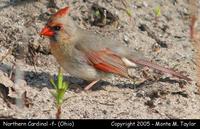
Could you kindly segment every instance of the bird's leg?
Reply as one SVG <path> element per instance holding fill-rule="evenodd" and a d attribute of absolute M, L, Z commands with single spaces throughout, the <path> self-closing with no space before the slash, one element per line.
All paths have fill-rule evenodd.
<path fill-rule="evenodd" d="M 87 91 L 88 90 L 93 86 L 99 81 L 99 79 L 94 81 L 93 81 L 89 84 L 86 86 L 85 86 L 84 90 Z"/>

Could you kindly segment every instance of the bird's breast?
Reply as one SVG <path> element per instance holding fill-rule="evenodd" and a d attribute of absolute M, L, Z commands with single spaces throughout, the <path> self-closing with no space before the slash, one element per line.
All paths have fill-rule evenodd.
<path fill-rule="evenodd" d="M 50 43 L 50 45 L 51 51 L 53 55 L 59 63 L 60 65 L 64 65 L 64 64 L 66 65 L 67 61 L 68 63 L 71 57 L 70 52 L 71 54 L 71 50 L 69 49 L 71 49 L 66 43 L 66 45 L 58 43 Z"/>
<path fill-rule="evenodd" d="M 59 44 L 57 43 L 50 43 L 50 46 L 52 54 L 56 57 L 57 60 L 61 61 L 62 60 L 64 55 L 63 54 L 61 50 L 61 48 Z"/>

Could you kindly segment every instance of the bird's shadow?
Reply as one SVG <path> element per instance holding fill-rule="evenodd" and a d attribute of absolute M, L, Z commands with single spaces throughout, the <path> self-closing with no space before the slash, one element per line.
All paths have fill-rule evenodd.
<path fill-rule="evenodd" d="M 51 83 L 50 82 L 50 78 L 53 78 L 54 81 L 57 82 L 57 74 L 51 75 L 50 77 L 50 74 L 46 72 L 40 72 L 42 73 L 31 71 L 25 71 L 24 74 L 24 78 L 28 85 L 32 87 L 35 87 L 40 89 L 44 87 L 48 87 L 49 89 L 53 89 L 53 87 Z M 65 75 L 63 76 L 65 83 L 66 81 L 69 85 L 69 90 L 75 90 L 80 89 L 78 90 L 83 90 L 85 86 L 89 84 L 90 82 L 74 77 Z M 90 89 L 94 90 L 98 90 L 102 89 L 102 86 L 107 85 L 111 84 L 110 83 L 102 80 L 100 81 L 94 85 L 95 86 Z"/>
<path fill-rule="evenodd" d="M 159 81 L 162 82 L 164 82 L 172 84 L 177 83 L 181 85 L 184 85 L 183 81 L 171 79 L 169 78 L 162 78 L 158 80 L 148 80 L 148 79 L 138 84 L 129 83 L 123 84 L 125 83 L 121 84 L 119 83 L 114 85 L 109 82 L 101 80 L 92 87 L 91 90 L 96 91 L 104 89 L 104 86 L 111 85 L 120 88 L 139 89 L 145 86 L 149 86 L 154 84 L 152 83 L 155 83 Z M 48 89 L 53 89 L 53 87 L 50 82 L 50 74 L 47 72 L 26 71 L 24 71 L 24 72 L 24 79 L 29 86 L 34 87 L 41 89 L 45 87 L 50 88 Z M 84 81 L 84 80 L 69 76 L 65 75 L 63 80 L 69 83 L 69 90 L 73 90 L 78 88 L 82 90 L 83 90 L 85 86 L 89 84 L 91 82 Z M 8 76 L 12 69 L 12 67 L 5 64 L 0 64 L 0 70 L 8 74 Z M 58 74 L 55 74 L 51 76 L 56 82 L 57 75 Z M 14 72 L 13 73 L 14 75 Z"/>

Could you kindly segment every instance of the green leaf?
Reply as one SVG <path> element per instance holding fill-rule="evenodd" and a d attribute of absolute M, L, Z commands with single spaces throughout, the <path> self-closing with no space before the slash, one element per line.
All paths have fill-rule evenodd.
<path fill-rule="evenodd" d="M 57 85 L 59 90 L 60 89 L 62 88 L 63 79 L 63 75 L 61 69 L 62 68 L 59 68 L 58 77 L 58 85 Z"/>
<path fill-rule="evenodd" d="M 100 14 L 99 10 L 95 11 L 94 12 L 94 16 L 99 17 L 100 15 Z"/>
<path fill-rule="evenodd" d="M 157 17 L 161 16 L 161 10 L 160 6 L 157 6 L 154 10 L 154 12 Z"/>
<path fill-rule="evenodd" d="M 62 104 L 65 92 L 65 90 L 58 90 L 57 99 L 57 104 L 60 105 Z"/>
<path fill-rule="evenodd" d="M 67 82 L 63 82 L 63 88 L 65 91 L 68 90 L 69 86 Z"/>
<path fill-rule="evenodd" d="M 131 9 L 129 8 L 130 9 L 126 9 L 126 11 L 127 15 L 131 17 L 132 15 Z"/>
<path fill-rule="evenodd" d="M 54 88 L 55 89 L 57 90 L 57 87 L 54 81 L 52 75 L 50 78 L 50 82 Z"/>

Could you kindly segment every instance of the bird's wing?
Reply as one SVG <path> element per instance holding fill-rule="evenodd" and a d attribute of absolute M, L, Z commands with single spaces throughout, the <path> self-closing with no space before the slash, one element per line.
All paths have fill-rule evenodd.
<path fill-rule="evenodd" d="M 101 71 L 106 72 L 117 74 L 125 77 L 128 77 L 127 69 L 124 63 L 119 56 L 115 54 L 111 51 L 108 49 L 103 49 L 99 51 L 91 51 L 85 52 L 85 55 L 88 61 L 88 63 L 97 69 Z"/>

